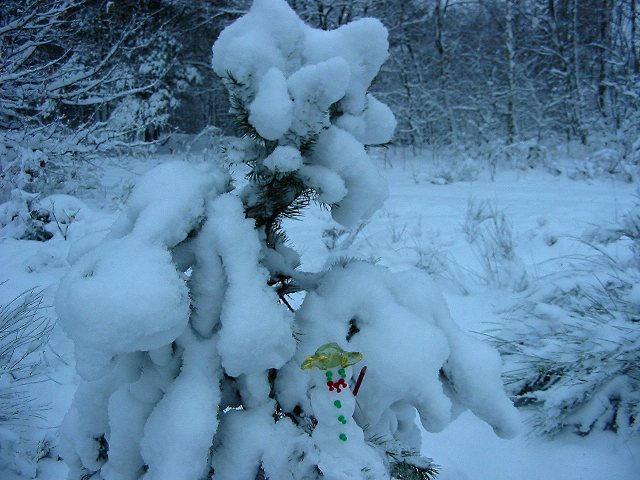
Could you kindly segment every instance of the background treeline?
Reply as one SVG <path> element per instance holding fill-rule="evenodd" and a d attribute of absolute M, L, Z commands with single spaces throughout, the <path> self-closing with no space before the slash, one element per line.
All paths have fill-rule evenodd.
<path fill-rule="evenodd" d="M 507 144 L 526 139 L 561 141 L 577 140 L 585 144 L 602 135 L 608 137 L 628 133 L 640 125 L 638 114 L 640 86 L 639 75 L 638 0 L 480 0 L 467 1 L 396 2 L 395 13 L 382 16 L 390 28 L 394 54 L 386 76 L 392 83 L 383 87 L 388 100 L 392 101 L 402 122 L 398 135 L 403 142 L 476 144 L 499 140 Z"/>
<path fill-rule="evenodd" d="M 613 147 L 623 159 L 632 154 L 640 123 L 640 20 L 637 0 L 419 0 L 406 1 L 338 0 L 290 0 L 291 5 L 312 25 L 330 29 L 362 16 L 378 16 L 390 31 L 391 56 L 374 88 L 377 95 L 391 106 L 399 120 L 395 142 L 417 148 L 462 148 L 474 152 L 508 150 L 512 145 L 578 142 L 591 148 Z M 198 133 L 215 125 L 225 133 L 232 132 L 224 89 L 210 68 L 210 47 L 220 30 L 249 7 L 249 0 L 4 0 L 0 12 L 0 151 L 4 152 L 3 177 L 15 152 L 25 147 L 47 153 L 47 161 L 73 152 L 102 150 L 157 141 L 171 132 Z M 31 161 L 35 168 L 45 160 Z"/>

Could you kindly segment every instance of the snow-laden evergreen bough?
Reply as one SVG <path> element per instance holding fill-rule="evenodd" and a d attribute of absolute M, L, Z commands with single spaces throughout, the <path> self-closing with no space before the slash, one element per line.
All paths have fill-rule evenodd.
<path fill-rule="evenodd" d="M 560 257 L 563 267 L 556 276 L 544 278 L 544 284 L 507 312 L 512 321 L 499 333 L 503 338 L 496 341 L 503 354 L 509 357 L 513 370 L 506 372 L 506 380 L 518 404 L 534 408 L 532 419 L 537 432 L 551 436 L 568 431 L 583 435 L 596 431 L 611 430 L 626 438 L 640 433 L 640 205 L 635 205 L 614 228 L 593 228 L 582 239 L 593 247 L 595 254 L 570 262 Z"/>
<path fill-rule="evenodd" d="M 428 473 L 429 463 L 420 457 L 421 442 L 416 413 L 427 430 L 440 431 L 465 407 L 491 424 L 497 433 L 508 438 L 518 431 L 518 414 L 503 392 L 498 354 L 462 332 L 450 318 L 445 302 L 428 278 L 417 272 L 393 273 L 381 267 L 359 262 L 346 263 L 316 274 L 300 272 L 297 252 L 286 246 L 281 219 L 296 214 L 311 198 L 328 206 L 337 221 L 348 227 L 373 214 L 386 198 L 386 187 L 363 146 L 389 142 L 396 124 L 391 110 L 366 91 L 387 56 L 387 32 L 378 20 L 361 19 L 333 31 L 315 30 L 302 23 L 283 0 L 256 0 L 248 13 L 223 31 L 213 48 L 213 69 L 226 81 L 239 127 L 252 142 L 247 186 L 234 191 L 227 174 L 212 166 L 173 162 L 156 168 L 140 180 L 119 220 L 103 242 L 89 251 L 74 250 L 73 265 L 56 298 L 61 323 L 75 343 L 77 368 L 82 380 L 63 426 L 64 454 L 72 478 L 172 480 L 217 479 L 384 479 L 401 464 Z M 347 351 L 362 352 L 369 373 L 357 397 L 342 389 L 340 407 L 332 403 L 324 370 L 301 370 L 304 357 L 312 355 L 320 345 L 334 342 Z M 307 292 L 297 312 L 287 303 L 287 295 L 300 290 Z M 340 373 L 349 386 L 357 372 L 348 364 Z"/>

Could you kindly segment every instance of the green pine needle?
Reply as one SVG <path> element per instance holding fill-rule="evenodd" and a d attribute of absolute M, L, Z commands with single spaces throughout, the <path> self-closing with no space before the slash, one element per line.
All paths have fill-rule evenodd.
<path fill-rule="evenodd" d="M 391 474 L 393 479 L 398 480 L 435 480 L 439 472 L 438 466 L 431 464 L 424 467 L 414 465 L 405 461 L 393 463 L 391 467 Z"/>

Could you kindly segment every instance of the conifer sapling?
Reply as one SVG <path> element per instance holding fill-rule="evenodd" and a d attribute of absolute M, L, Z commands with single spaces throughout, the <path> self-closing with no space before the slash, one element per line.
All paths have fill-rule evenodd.
<path fill-rule="evenodd" d="M 78 252 L 56 298 L 61 323 L 75 343 L 78 374 L 83 378 L 63 426 L 70 478 L 171 480 L 218 479 L 382 479 L 414 473 L 426 478 L 434 472 L 428 460 L 420 457 L 421 441 L 416 412 L 426 430 L 441 431 L 462 408 L 470 409 L 503 436 L 514 436 L 519 425 L 517 413 L 504 393 L 500 377 L 500 359 L 495 351 L 462 332 L 450 317 L 443 298 L 430 280 L 418 271 L 397 273 L 364 262 L 350 262 L 316 273 L 302 272 L 298 254 L 287 245 L 282 220 L 297 215 L 312 199 L 329 207 L 334 220 L 349 227 L 371 216 L 385 201 L 387 189 L 364 146 L 389 142 L 395 127 L 394 115 L 367 90 L 388 55 L 387 31 L 377 19 L 362 19 L 328 32 L 306 26 L 283 0 L 256 0 L 248 13 L 226 28 L 213 45 L 213 69 L 226 83 L 239 129 L 253 143 L 243 160 L 250 167 L 246 186 L 234 189 L 227 173 L 214 166 L 173 161 L 155 168 L 140 180 L 120 217 L 100 246 Z M 369 371 L 356 399 L 349 389 L 356 377 L 350 362 L 309 371 L 299 367 L 324 344 L 364 355 Z M 294 312 L 286 295 L 304 290 L 303 304 Z"/>

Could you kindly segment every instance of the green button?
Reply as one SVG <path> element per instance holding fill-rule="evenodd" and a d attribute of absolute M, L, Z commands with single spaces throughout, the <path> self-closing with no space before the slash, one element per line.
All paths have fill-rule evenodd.
<path fill-rule="evenodd" d="M 339 438 L 341 441 L 346 442 L 347 440 L 347 436 L 343 433 L 342 432 L 339 436 Z"/>
<path fill-rule="evenodd" d="M 336 408 L 341 408 L 342 406 L 341 402 L 339 401 L 341 400 L 337 400 L 333 402 L 335 403 L 334 404 Z"/>
<path fill-rule="evenodd" d="M 346 376 L 346 373 L 344 369 L 342 368 L 338 370 L 339 375 L 343 378 L 347 377 Z"/>
<path fill-rule="evenodd" d="M 346 418 L 342 415 L 341 414 L 338 418 L 338 421 L 343 424 L 346 424 Z"/>

